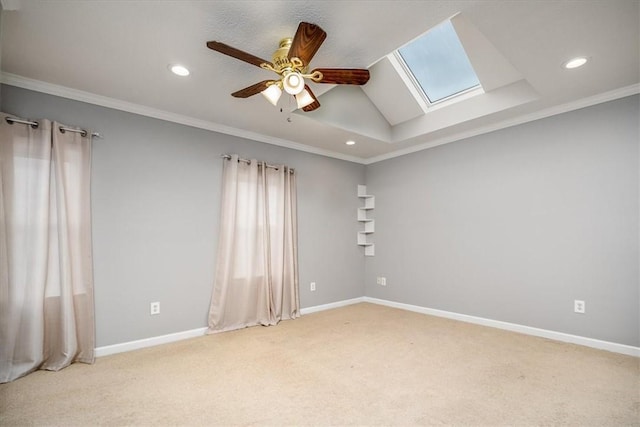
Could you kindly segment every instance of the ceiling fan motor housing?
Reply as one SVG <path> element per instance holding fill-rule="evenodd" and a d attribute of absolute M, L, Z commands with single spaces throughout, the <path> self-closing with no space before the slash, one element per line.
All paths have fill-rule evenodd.
<path fill-rule="evenodd" d="M 273 53 L 272 58 L 272 62 L 274 66 L 279 72 L 287 68 L 292 68 L 292 65 L 289 59 L 288 55 L 292 42 L 292 38 L 288 37 L 281 40 L 279 44 L 279 48 Z"/>
<path fill-rule="evenodd" d="M 308 67 L 298 58 L 289 58 L 289 53 L 292 43 L 292 37 L 288 37 L 281 40 L 279 44 L 279 48 L 273 53 L 272 58 L 273 70 L 279 74 L 285 74 L 290 71 L 296 71 L 303 74 L 307 72 Z"/>

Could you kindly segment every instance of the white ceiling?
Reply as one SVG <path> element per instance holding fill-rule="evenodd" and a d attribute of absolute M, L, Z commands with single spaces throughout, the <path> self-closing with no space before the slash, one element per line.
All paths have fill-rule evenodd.
<path fill-rule="evenodd" d="M 2 0 L 1 47 L 2 82 L 271 143 L 367 163 L 561 112 L 637 93 L 640 81 L 640 4 L 639 0 L 569 1 L 136 1 L 52 1 Z M 300 20 L 320 25 L 329 35 L 311 63 L 311 67 L 370 68 L 372 78 L 366 87 L 310 84 L 323 105 L 313 113 L 289 112 L 294 107 L 283 95 L 280 112 L 259 95 L 246 99 L 231 98 L 230 93 L 272 76 L 269 72 L 211 50 L 204 45 L 210 40 L 220 41 L 268 60 L 282 37 L 293 36 Z M 388 54 L 452 16 L 460 38 L 487 91 L 457 103 L 432 108 L 424 115 L 394 71 Z M 569 71 L 560 67 L 565 60 L 580 55 L 591 58 L 585 67 Z M 191 76 L 182 79 L 169 73 L 167 65 L 180 62 L 191 70 Z M 356 140 L 355 146 L 345 146 L 346 140 Z"/>

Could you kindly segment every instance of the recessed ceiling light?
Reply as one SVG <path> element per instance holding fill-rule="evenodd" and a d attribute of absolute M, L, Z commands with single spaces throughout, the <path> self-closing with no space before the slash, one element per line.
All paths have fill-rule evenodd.
<path fill-rule="evenodd" d="M 181 65 L 170 65 L 170 70 L 175 74 L 179 76 L 187 76 L 191 73 L 190 72 L 187 68 Z"/>
<path fill-rule="evenodd" d="M 354 145 L 356 144 L 355 141 L 351 140 L 347 141 L 346 140 L 346 145 Z"/>
<path fill-rule="evenodd" d="M 568 61 L 563 64 L 564 68 L 568 69 L 572 69 L 577 68 L 583 65 L 587 62 L 587 58 L 585 57 L 577 57 Z"/>

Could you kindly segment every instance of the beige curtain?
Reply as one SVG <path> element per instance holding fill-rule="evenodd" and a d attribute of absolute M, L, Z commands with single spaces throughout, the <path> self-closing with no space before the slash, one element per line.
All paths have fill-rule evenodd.
<path fill-rule="evenodd" d="M 286 166 L 271 167 L 255 160 L 245 161 L 234 155 L 224 160 L 220 228 L 215 280 L 209 315 L 209 333 L 231 330 L 257 325 L 273 325 L 284 319 L 292 319 L 299 316 L 297 245 L 296 194 L 295 174 Z"/>
<path fill-rule="evenodd" d="M 90 196 L 91 136 L 85 137 L 78 133 L 61 130 L 62 125 L 45 120 L 39 121 L 37 129 L 25 124 L 7 122 L 3 113 L 0 125 L 0 382 L 9 382 L 36 369 L 59 370 L 75 361 L 92 363 L 94 359 L 93 281 L 91 247 Z"/>

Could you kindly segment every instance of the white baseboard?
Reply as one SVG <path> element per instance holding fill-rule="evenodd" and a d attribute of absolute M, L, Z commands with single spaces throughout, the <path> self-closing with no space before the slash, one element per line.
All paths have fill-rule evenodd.
<path fill-rule="evenodd" d="M 97 347 L 95 350 L 95 356 L 100 357 L 154 346 L 173 342 L 205 335 L 208 328 L 205 327 L 176 333 L 175 333 L 154 337 L 133 341 L 101 347 Z"/>
<path fill-rule="evenodd" d="M 365 297 L 359 297 L 351 299 L 340 301 L 332 303 L 304 308 L 300 310 L 301 315 L 304 315 L 326 310 L 333 309 L 346 306 L 355 304 L 365 302 Z"/>
<path fill-rule="evenodd" d="M 97 347 L 95 350 L 95 356 L 100 357 L 154 346 L 178 341 L 205 335 L 208 328 L 205 327 L 196 329 L 154 337 L 122 343 L 107 346 Z M 351 299 L 302 309 L 299 311 L 303 315 L 326 310 L 342 307 L 353 304 L 364 302 L 364 297 Z"/>
<path fill-rule="evenodd" d="M 376 304 L 444 318 L 446 318 L 506 330 L 589 347 L 637 357 L 640 357 L 640 347 L 631 346 L 558 332 L 505 322 L 440 310 L 369 297 L 360 297 L 301 309 L 301 314 L 305 315 L 321 311 L 338 308 L 364 302 Z M 107 346 L 95 348 L 95 356 L 99 357 L 150 347 L 205 335 L 208 328 L 204 327 L 196 329 Z"/>
<path fill-rule="evenodd" d="M 467 315 L 396 302 L 380 299 L 368 297 L 363 297 L 364 302 L 382 305 L 430 315 L 486 326 L 554 340 L 564 342 L 576 344 L 593 348 L 600 349 L 632 356 L 640 357 L 640 347 L 636 347 L 622 344 L 615 343 L 579 336 L 516 324 Z"/>

